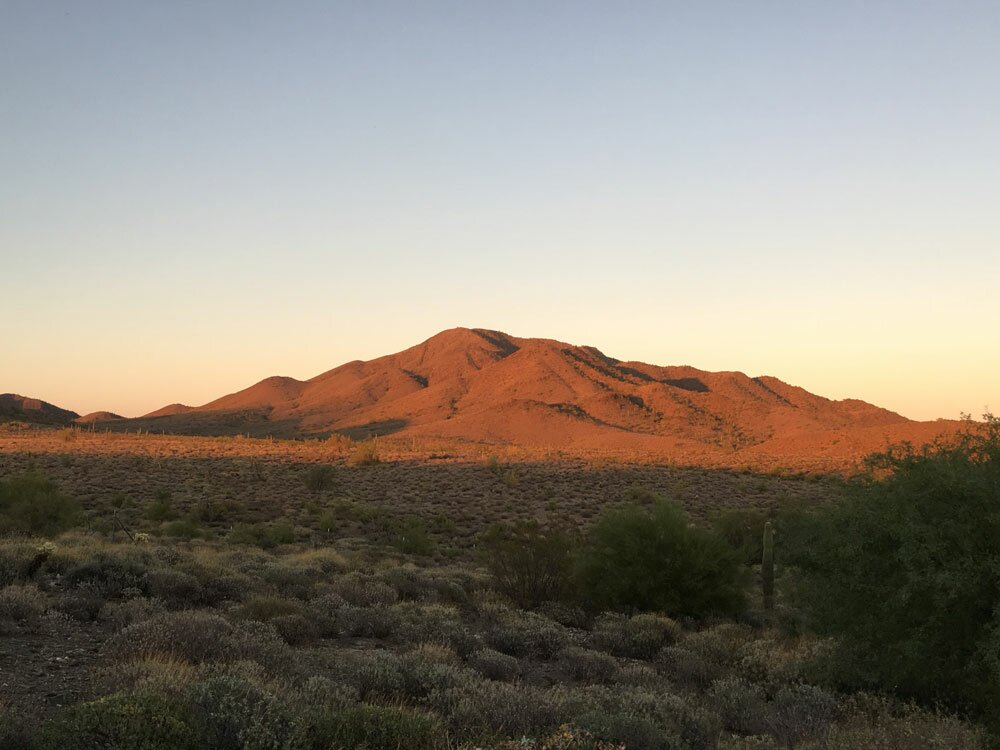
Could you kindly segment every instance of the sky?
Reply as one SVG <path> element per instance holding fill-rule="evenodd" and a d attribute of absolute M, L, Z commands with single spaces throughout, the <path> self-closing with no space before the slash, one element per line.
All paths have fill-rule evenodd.
<path fill-rule="evenodd" d="M 400 351 L 452 326 L 480 327 L 595 346 L 620 359 L 771 375 L 830 398 L 861 398 L 920 420 L 1000 409 L 1000 10 L 998 2 L 774 2 L 518 2 L 380 2 L 182 2 L 0 0 L 0 390 L 43 399 L 81 413 L 101 409 L 135 417 L 173 401 L 198 405 L 277 373 L 306 379 L 344 362 Z"/>

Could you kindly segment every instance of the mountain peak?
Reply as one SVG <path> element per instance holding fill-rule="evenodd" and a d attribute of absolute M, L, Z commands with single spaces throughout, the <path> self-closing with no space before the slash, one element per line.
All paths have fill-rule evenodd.
<path fill-rule="evenodd" d="M 792 435 L 800 443 L 816 436 L 862 429 L 884 436 L 914 423 L 892 412 L 855 400 L 835 402 L 768 376 L 752 378 L 737 372 L 710 372 L 691 367 L 620 361 L 591 346 L 577 346 L 550 339 L 516 337 L 493 329 L 459 327 L 445 330 L 405 350 L 370 360 L 349 362 L 305 381 L 275 376 L 196 408 L 173 405 L 153 413 L 145 426 L 164 431 L 218 434 L 244 433 L 285 436 L 394 434 L 570 448 L 617 449 L 643 454 L 672 455 L 679 452 L 708 454 L 760 451 Z"/>

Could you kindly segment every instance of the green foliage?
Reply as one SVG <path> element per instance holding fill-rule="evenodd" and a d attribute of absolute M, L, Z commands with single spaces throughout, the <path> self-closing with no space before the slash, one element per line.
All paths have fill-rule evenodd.
<path fill-rule="evenodd" d="M 31 472 L 0 482 L 0 534 L 28 534 L 46 536 L 53 536 L 76 525 L 80 520 L 81 508 L 76 500 L 62 493 L 53 481 L 38 473 Z"/>
<path fill-rule="evenodd" d="M 154 500 L 146 510 L 146 517 L 151 521 L 160 522 L 176 518 L 176 513 L 173 507 L 173 503 L 171 495 L 168 491 L 162 490 L 156 493 Z"/>
<path fill-rule="evenodd" d="M 145 692 L 117 693 L 95 701 L 79 704 L 70 709 L 60 718 L 47 723 L 36 744 L 37 750 L 144 750 L 181 750 L 201 747 L 192 724 L 192 714 L 184 704 L 168 696 Z"/>
<path fill-rule="evenodd" d="M 710 530 L 691 526 L 685 513 L 679 506 L 660 500 L 648 511 L 633 504 L 607 512 L 594 526 L 581 555 L 578 568 L 581 582 L 589 602 L 598 608 L 623 611 L 657 611 L 673 617 L 690 616 L 733 615 L 741 611 L 745 604 L 744 571 L 739 559 L 720 536 Z"/>
<path fill-rule="evenodd" d="M 430 555 L 434 550 L 435 545 L 423 521 L 418 518 L 408 518 L 399 522 L 394 530 L 393 541 L 394 546 L 405 554 Z"/>
<path fill-rule="evenodd" d="M 711 519 L 712 526 L 716 531 L 738 554 L 745 565 L 752 566 L 759 564 L 762 558 L 762 542 L 764 526 L 768 519 L 766 514 L 758 509 L 734 508 L 724 510 L 713 515 Z"/>
<path fill-rule="evenodd" d="M 186 539 L 192 539 L 201 537 L 204 533 L 199 521 L 195 516 L 190 515 L 183 518 L 166 523 L 161 528 L 161 533 L 165 536 Z"/>
<path fill-rule="evenodd" d="M 242 544 L 256 546 L 266 549 L 270 549 L 282 544 L 292 544 L 295 540 L 295 531 L 291 524 L 284 522 L 275 522 L 240 525 L 232 529 L 226 537 L 226 541 L 232 544 Z"/>
<path fill-rule="evenodd" d="M 572 597 L 575 589 L 573 575 L 575 558 L 579 544 L 577 536 L 566 530 L 544 527 L 534 522 L 509 526 L 496 526 L 485 535 L 482 540 L 485 562 L 497 589 L 520 607 L 534 608 L 547 601 L 561 601 Z"/>
<path fill-rule="evenodd" d="M 814 515 L 807 528 L 806 542 L 791 552 L 802 579 L 797 598 L 813 629 L 837 637 L 839 648 L 831 667 L 835 678 L 848 685 L 880 687 L 926 702 L 938 702 L 989 717 L 995 730 L 1000 730 L 996 710 L 1000 699 L 1000 545 L 1000 421 L 988 415 L 984 425 L 970 424 L 956 440 L 918 450 L 905 446 L 870 458 L 871 477 L 847 500 Z"/>
<path fill-rule="evenodd" d="M 769 520 L 765 525 L 763 533 L 762 544 L 761 571 L 761 578 L 764 609 L 769 611 L 774 609 L 775 574 L 774 561 L 774 530 L 773 525 Z"/>
<path fill-rule="evenodd" d="M 332 534 L 337 525 L 337 514 L 331 510 L 326 510 L 321 513 L 318 518 L 316 524 L 317 528 L 328 536 Z"/>

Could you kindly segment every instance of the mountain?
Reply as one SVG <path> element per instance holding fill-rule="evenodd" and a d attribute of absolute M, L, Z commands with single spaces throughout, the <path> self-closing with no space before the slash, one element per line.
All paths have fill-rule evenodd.
<path fill-rule="evenodd" d="M 57 407 L 39 399 L 27 397 L 16 394 L 0 394 L 0 422 L 15 421 L 48 425 L 69 425 L 80 416 L 77 413 Z"/>
<path fill-rule="evenodd" d="M 83 416 L 78 417 L 73 421 L 78 424 L 88 424 L 112 421 L 124 419 L 121 415 L 106 411 L 96 411 Z"/>
<path fill-rule="evenodd" d="M 708 372 L 687 366 L 662 366 L 615 360 L 592 347 L 572 345 L 552 340 L 514 337 L 498 331 L 458 328 L 443 332 L 414 347 L 369 361 L 352 361 L 305 381 L 277 375 L 196 408 L 173 404 L 136 420 L 122 420 L 121 425 L 174 433 L 275 435 L 281 437 L 320 436 L 338 433 L 356 438 L 392 434 L 586 450 L 610 449 L 643 455 L 679 455 L 696 458 L 723 454 L 766 455 L 777 445 L 784 456 L 804 451 L 853 453 L 881 449 L 888 440 L 925 440 L 947 429 L 947 423 L 920 423 L 859 400 L 832 401 L 768 376 L 751 377 L 739 372 Z"/>

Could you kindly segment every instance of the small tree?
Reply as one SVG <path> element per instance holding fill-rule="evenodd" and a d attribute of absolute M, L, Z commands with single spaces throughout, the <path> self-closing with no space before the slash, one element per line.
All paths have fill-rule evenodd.
<path fill-rule="evenodd" d="M 627 611 L 657 611 L 674 617 L 685 616 L 732 615 L 741 611 L 745 604 L 745 570 L 739 557 L 720 536 L 711 530 L 692 526 L 683 510 L 676 505 L 659 499 L 649 511 L 634 505 L 607 512 L 593 528 L 580 558 L 579 574 L 588 601 L 597 608 Z"/>
<path fill-rule="evenodd" d="M 534 608 L 547 601 L 563 601 L 572 596 L 574 588 L 573 570 L 578 541 L 576 534 L 563 529 L 543 527 L 534 521 L 510 526 L 495 526 L 482 539 L 485 561 L 498 590 L 522 608 Z"/>

